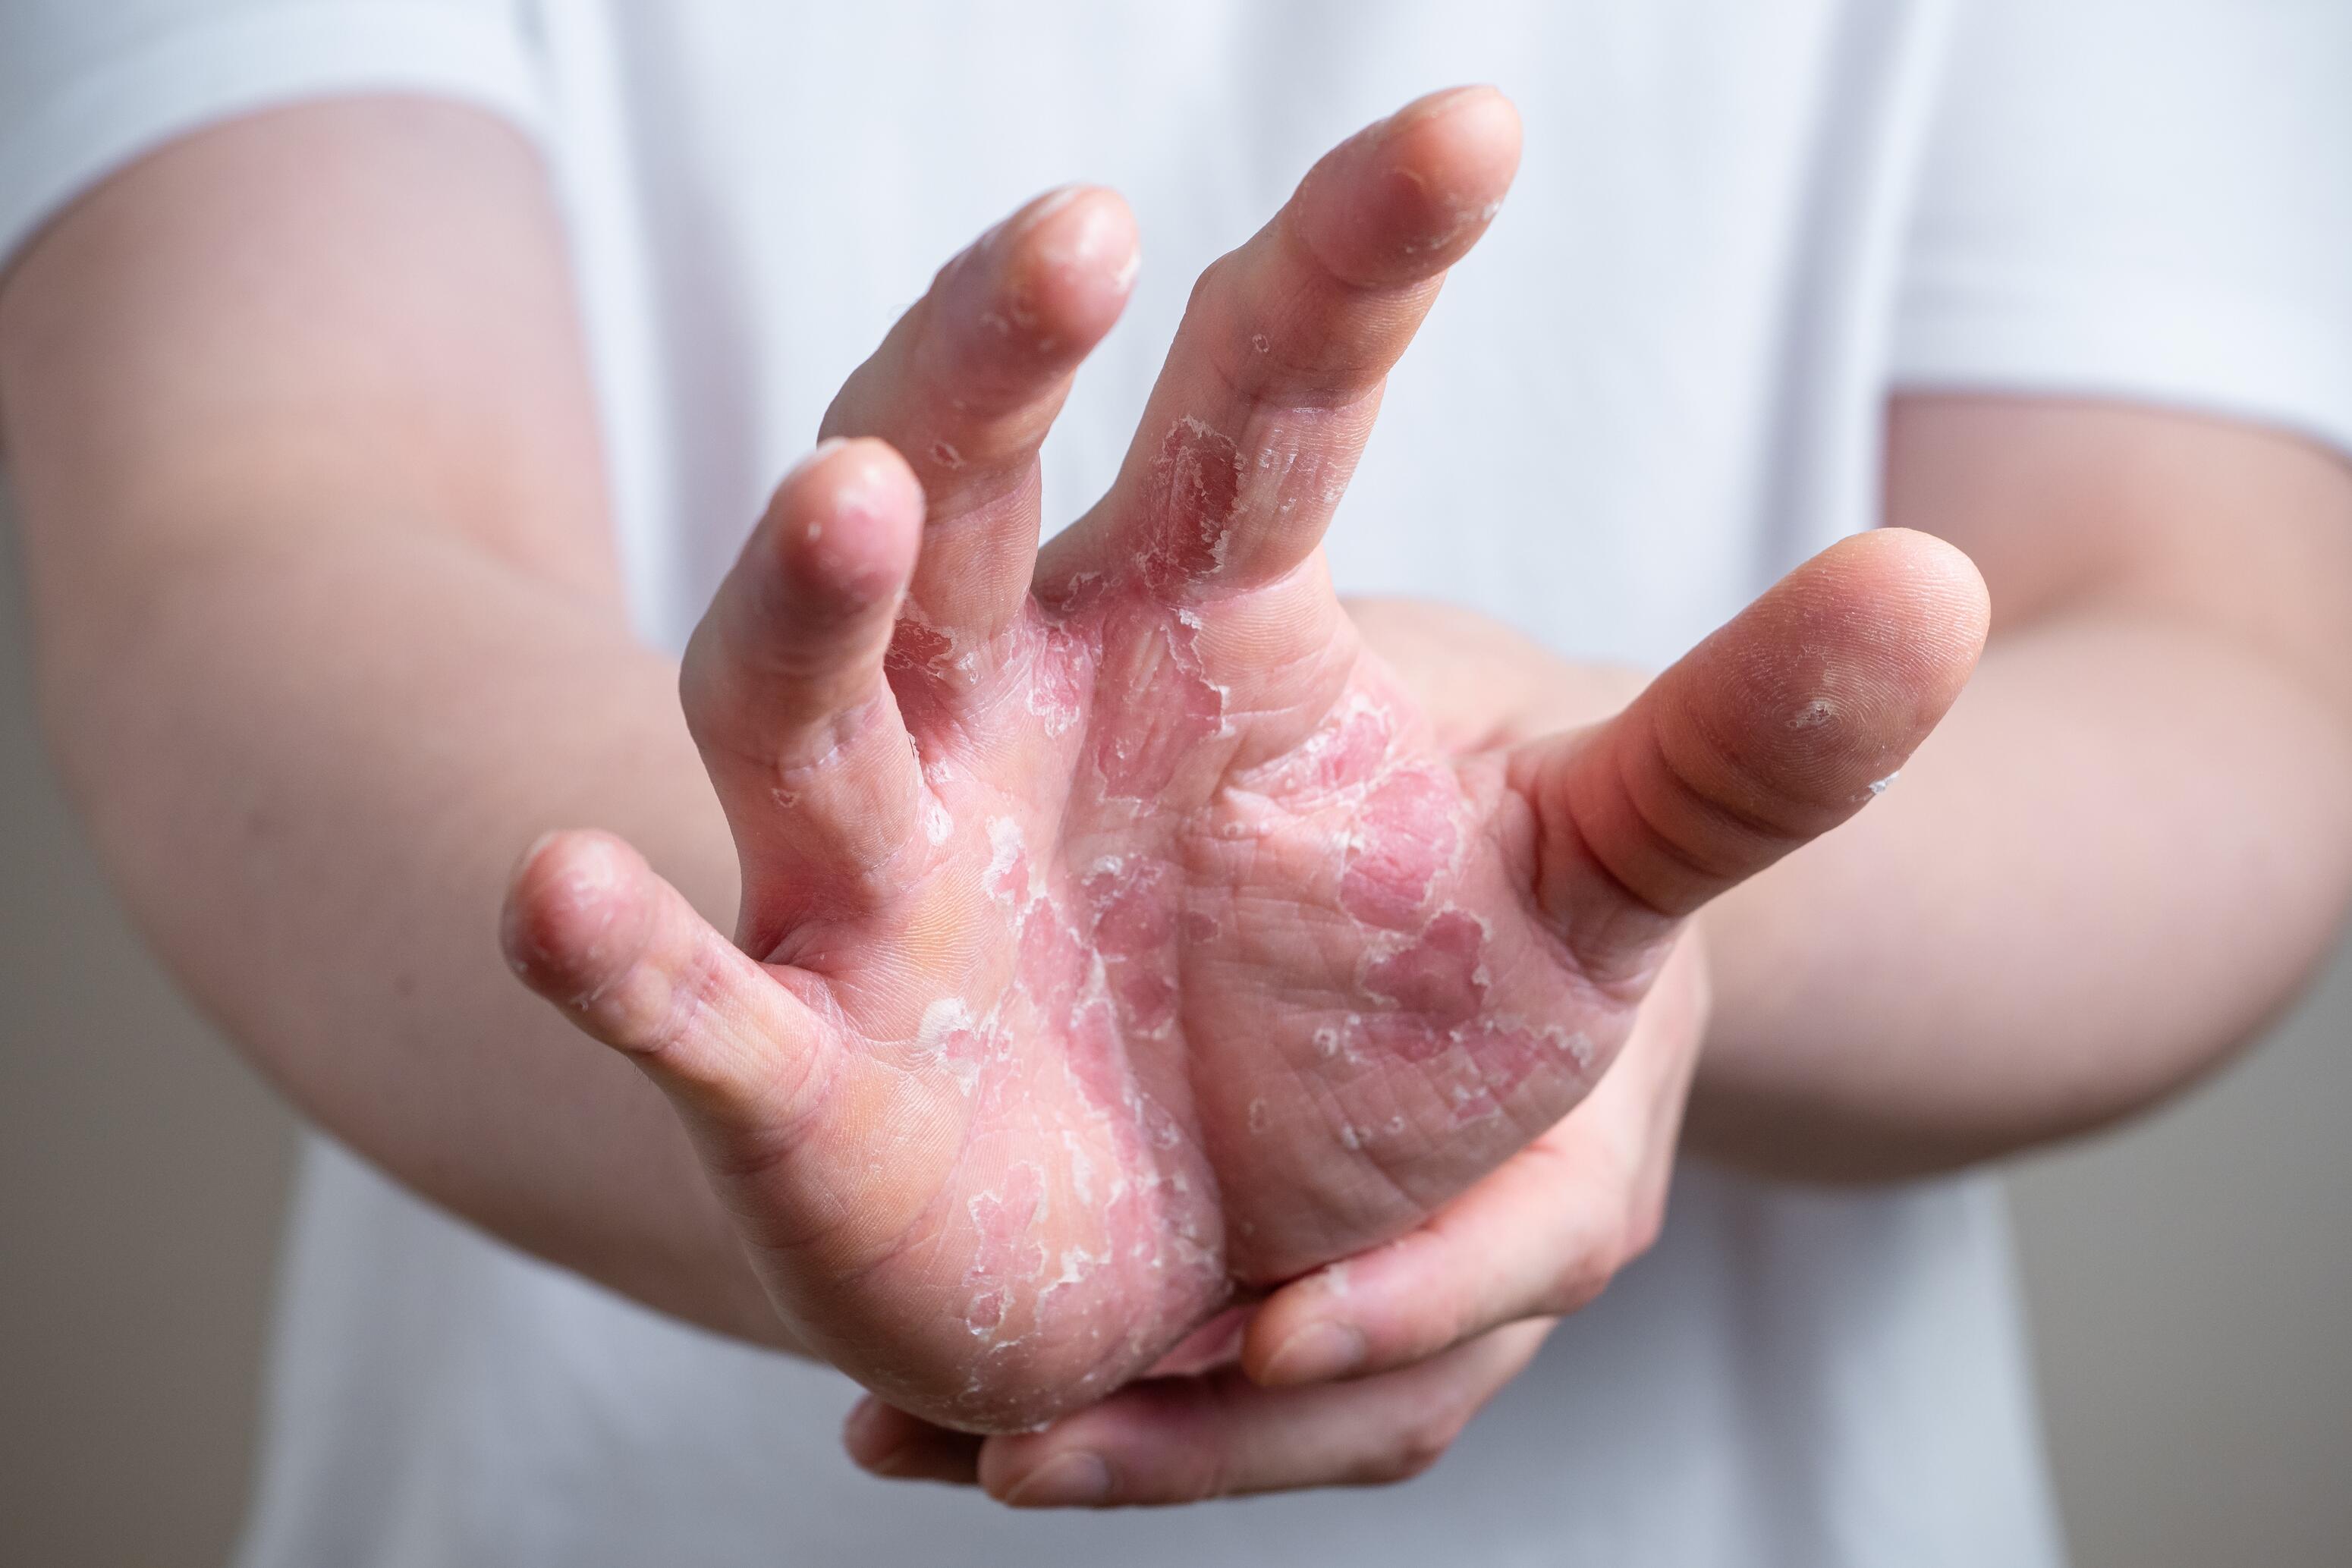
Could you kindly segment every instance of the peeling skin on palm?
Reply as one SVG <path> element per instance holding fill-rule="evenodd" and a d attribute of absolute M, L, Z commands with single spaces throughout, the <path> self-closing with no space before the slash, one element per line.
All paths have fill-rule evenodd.
<path fill-rule="evenodd" d="M 670 1082 L 782 1315 L 803 1343 L 908 1412 L 975 1432 L 1027 1429 L 1131 1381 L 1244 1298 L 1315 1270 L 1343 1290 L 1346 1260 L 1409 1233 L 1574 1108 L 1619 1051 L 1675 920 L 1714 891 L 1634 789 L 1696 792 L 1665 755 L 1660 717 L 1754 676 L 1762 727 L 1737 736 L 1773 762 L 1827 763 L 1858 797 L 1909 754 L 1920 711 L 1825 599 L 1774 600 L 1764 624 L 1801 654 L 1794 669 L 1709 643 L 1643 720 L 1503 751 L 1449 751 L 1399 681 L 1364 650 L 1315 549 L 1370 429 L 1382 375 L 1510 172 L 1493 104 L 1478 110 L 1490 147 L 1414 131 L 1460 95 L 1428 103 L 1328 159 L 1285 215 L 1207 280 L 1110 496 L 1034 556 L 1035 450 L 1075 366 L 1020 357 L 1072 321 L 1030 270 L 995 288 L 989 268 L 1046 223 L 1078 267 L 1075 195 L 1046 203 L 958 260 L 845 393 L 843 420 L 889 444 L 840 455 L 863 489 L 811 474 L 779 492 L 781 555 L 752 549 L 723 593 L 688 704 L 746 859 L 742 938 L 798 1007 L 746 980 L 710 1013 L 709 1076 Z M 814 672 L 809 702 L 765 706 L 780 674 Z M 1451 172 L 1429 184 L 1384 183 L 1390 163 Z M 779 601 L 808 606 L 814 622 L 763 614 Z M 782 528 L 822 511 L 821 536 Z"/>
<path fill-rule="evenodd" d="M 1240 741 L 1195 609 L 1167 601 L 1177 562 L 1192 580 L 1218 568 L 1215 540 L 1190 522 L 1232 503 L 1221 485 L 1244 469 L 1186 425 L 1159 503 L 1184 513 L 1186 528 L 1152 533 L 1127 572 L 1098 574 L 1030 609 L 977 665 L 1008 687 L 988 711 L 1068 764 L 1068 800 L 1028 801 L 994 795 L 973 762 L 946 745 L 923 758 L 933 923 L 974 926 L 957 948 L 981 956 L 949 993 L 923 998 L 897 1060 L 951 1102 L 957 1138 L 935 1202 L 908 1227 L 961 1350 L 936 1345 L 941 1362 L 977 1355 L 951 1416 L 987 1430 L 1035 1423 L 1037 1387 L 1095 1392 L 1132 1377 L 1244 1286 L 1283 1279 L 1398 1233 L 1572 1103 L 1606 1057 L 1580 1036 L 1532 1019 L 1593 1015 L 1540 938 L 1475 912 L 1523 907 L 1501 844 L 1483 825 L 1500 790 L 1491 772 L 1465 779 L 1383 671 L 1360 658 L 1273 757 L 1244 770 L 1233 766 Z M 927 684 L 958 679 L 951 642 L 908 617 L 887 670 L 905 712 L 924 712 Z M 916 1365 L 908 1387 L 931 1390 L 936 1375 Z"/>
<path fill-rule="evenodd" d="M 1632 1004 L 1586 985 L 1535 904 L 1534 809 L 1510 788 L 1503 758 L 1449 757 L 1397 682 L 1360 649 L 1313 550 L 1370 429 L 1381 379 L 1440 263 L 1399 268 L 1398 255 L 1454 255 L 1507 176 L 1507 158 L 1481 154 L 1452 171 L 1469 206 L 1432 184 L 1397 209 L 1431 232 L 1369 241 L 1370 205 L 1308 195 L 1209 289 L 1110 497 L 1040 558 L 1026 599 L 961 612 L 991 592 L 985 542 L 1016 510 L 986 511 L 1008 480 L 1005 427 L 957 423 L 893 440 L 926 467 L 919 560 L 881 669 L 920 767 L 896 884 L 859 904 L 778 881 L 746 896 L 851 1062 L 807 1119 L 858 1157 L 812 1159 L 805 1186 L 749 1206 L 822 1210 L 780 1244 L 800 1253 L 766 1275 L 809 1344 L 903 1407 L 972 1430 L 1025 1429 L 1144 1373 L 1234 1299 L 1402 1236 L 1570 1108 L 1623 1037 Z M 940 372 L 947 358 L 1058 347 L 1041 272 L 997 264 L 1045 234 L 1036 260 L 1072 277 L 1132 231 L 1100 212 L 1077 224 L 1066 192 L 1034 205 L 949 266 L 900 348 L 961 309 L 977 332 L 941 331 L 914 402 L 985 415 L 987 389 Z M 1320 177 L 1377 183 L 1386 162 L 1460 158 L 1462 147 L 1421 142 L 1411 117 L 1340 153 Z M 1364 254 L 1339 289 L 1298 240 L 1297 224 Z"/>

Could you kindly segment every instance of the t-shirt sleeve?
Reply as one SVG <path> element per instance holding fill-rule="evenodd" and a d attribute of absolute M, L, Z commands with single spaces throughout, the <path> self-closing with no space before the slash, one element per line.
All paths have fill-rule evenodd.
<path fill-rule="evenodd" d="M 544 81 L 520 0 L 6 0 L 0 4 L 0 269 L 54 214 L 115 170 L 176 137 L 236 114 L 306 98 L 352 92 L 410 91 L 451 97 L 503 115 L 534 136 L 543 131 Z"/>
<path fill-rule="evenodd" d="M 2315 0 L 1959 0 L 1946 83 L 1929 137 L 1897 294 L 1892 373 L 1897 386 L 2017 391 L 2146 400 L 2284 426 L 2352 452 L 2352 3 Z"/>

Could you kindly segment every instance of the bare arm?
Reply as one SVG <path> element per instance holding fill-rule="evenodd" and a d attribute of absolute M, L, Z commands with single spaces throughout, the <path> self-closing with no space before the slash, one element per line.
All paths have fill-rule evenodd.
<path fill-rule="evenodd" d="M 533 152 L 501 123 L 446 104 L 384 99 L 299 107 L 231 123 L 168 148 L 110 182 L 53 225 L 0 285 L 0 436 L 21 507 L 43 718 L 72 792 L 132 914 L 195 998 L 310 1116 L 426 1196 L 513 1242 L 701 1324 L 775 1343 L 781 1333 L 661 1098 L 624 1063 L 594 1051 L 504 972 L 494 938 L 495 909 L 515 852 L 551 821 L 592 821 L 630 834 L 715 918 L 733 909 L 732 841 L 677 708 L 675 666 L 630 640 L 619 599 L 593 411 L 557 223 Z"/>
<path fill-rule="evenodd" d="M 2151 409 L 2006 397 L 1912 397 L 1893 408 L 1885 520 L 1948 538 L 1971 554 L 1992 592 L 1995 632 L 1969 689 L 1885 796 L 1853 821 L 1712 905 L 1706 915 L 1715 1014 L 1687 1115 L 1691 1147 L 1772 1175 L 1872 1180 L 1947 1169 L 2103 1124 L 2154 1103 L 2210 1071 L 2284 1005 L 2327 948 L 2352 883 L 2352 470 L 2330 452 L 2278 433 Z M 1569 664 L 1466 612 L 1390 601 L 1354 608 L 1358 622 L 1466 742 L 1549 730 L 1613 710 L 1640 684 L 1622 672 Z"/>
<path fill-rule="evenodd" d="M 1712 913 L 1717 1019 L 1689 1115 L 1698 1146 L 1790 1174 L 1861 1178 L 1946 1167 L 2101 1124 L 2148 1104 L 2213 1067 L 2282 1007 L 2326 950 L 2352 883 L 2352 473 L 2338 456 L 2280 434 L 2152 410 L 1997 398 L 1909 398 L 1896 402 L 1890 430 L 1885 519 L 1944 536 L 1971 553 L 1993 594 L 1995 633 L 1969 690 L 1876 810 L 1722 902 Z"/>

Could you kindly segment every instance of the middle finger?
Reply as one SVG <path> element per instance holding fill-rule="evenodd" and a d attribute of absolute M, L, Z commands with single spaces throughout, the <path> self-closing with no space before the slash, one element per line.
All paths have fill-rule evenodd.
<path fill-rule="evenodd" d="M 1280 578 L 1313 552 L 1369 435 L 1382 384 L 1433 302 L 1444 274 L 1482 235 L 1516 170 L 1520 135 L 1515 110 L 1496 89 L 1473 87 L 1428 96 L 1338 146 L 1311 170 L 1288 203 L 1258 235 L 1202 274 L 1120 474 L 1103 503 L 1049 548 L 1039 578 L 1051 592 L 1092 575 L 1114 581 L 1139 575 L 1150 591 L 1173 604 L 1239 592 Z"/>

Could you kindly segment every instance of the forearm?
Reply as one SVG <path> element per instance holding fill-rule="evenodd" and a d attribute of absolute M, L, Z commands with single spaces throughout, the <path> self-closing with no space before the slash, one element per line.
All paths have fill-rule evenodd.
<path fill-rule="evenodd" d="M 626 832 L 718 920 L 732 918 L 732 845 L 677 712 L 671 665 L 629 642 L 616 610 L 551 586 L 443 534 L 382 529 L 270 546 L 234 544 L 157 568 L 74 621 L 43 629 L 43 705 L 58 754 L 112 874 L 139 922 L 184 985 L 262 1071 L 320 1124 L 426 1197 L 519 1246 L 705 1327 L 775 1343 L 779 1332 L 667 1106 L 628 1066 L 583 1040 L 515 982 L 498 957 L 495 917 L 505 878 L 521 848 L 553 823 L 596 823 Z"/>
<path fill-rule="evenodd" d="M 2281 1007 L 2327 947 L 2352 881 L 2352 738 L 2330 697 L 2236 643 L 2177 622 L 2084 613 L 2053 617 L 1996 639 L 1969 691 L 1895 786 L 1852 823 L 1720 901 L 1707 912 L 1717 1018 L 1689 1113 L 1691 1147 L 1776 1174 L 1860 1180 L 1941 1169 L 2094 1126 L 2143 1106 L 2209 1069 Z"/>

